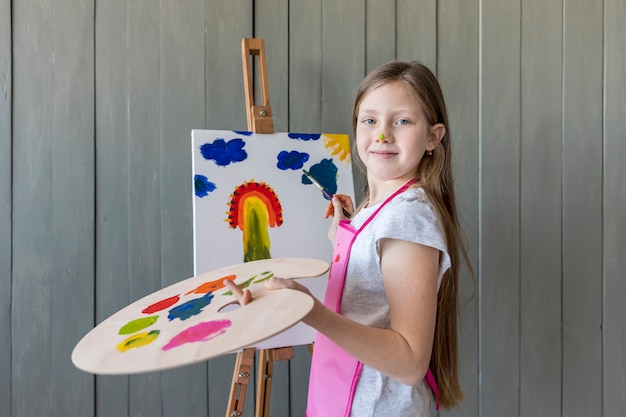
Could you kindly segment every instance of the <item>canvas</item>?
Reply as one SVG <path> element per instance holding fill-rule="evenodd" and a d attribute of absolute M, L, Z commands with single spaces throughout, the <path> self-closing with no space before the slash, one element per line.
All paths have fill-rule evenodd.
<path fill-rule="evenodd" d="M 330 194 L 339 193 L 354 196 L 354 192 L 349 137 L 347 134 L 289 133 L 258 134 L 250 132 L 211 130 L 193 130 L 192 136 L 193 170 L 194 272 L 198 274 L 224 265 L 278 257 L 314 258 L 329 261 L 332 254 L 332 246 L 326 235 L 330 220 L 323 217 L 328 202 L 317 188 L 303 173 L 303 169 L 307 171 L 325 187 Z M 299 323 L 289 331 L 254 346 L 260 348 L 267 348 L 307 344 L 313 341 L 315 331 Z M 317 298 L 323 299 L 327 276 L 299 281 L 310 289 Z"/>

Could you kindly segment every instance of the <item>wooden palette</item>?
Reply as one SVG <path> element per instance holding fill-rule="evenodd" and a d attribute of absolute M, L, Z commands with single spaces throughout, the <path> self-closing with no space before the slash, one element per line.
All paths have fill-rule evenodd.
<path fill-rule="evenodd" d="M 162 370 L 199 362 L 235 351 L 255 344 L 279 333 L 299 322 L 313 308 L 313 298 L 305 293 L 293 290 L 267 290 L 262 282 L 273 276 L 284 278 L 308 278 L 320 276 L 329 269 L 328 262 L 304 258 L 283 258 L 255 261 L 221 268 L 182 281 L 155 292 L 131 304 L 109 317 L 92 330 L 77 344 L 72 353 L 72 360 L 75 366 L 84 371 L 97 374 L 129 374 Z M 243 307 L 239 306 L 234 296 L 223 284 L 224 279 L 232 279 L 241 287 L 250 289 L 254 300 Z"/>

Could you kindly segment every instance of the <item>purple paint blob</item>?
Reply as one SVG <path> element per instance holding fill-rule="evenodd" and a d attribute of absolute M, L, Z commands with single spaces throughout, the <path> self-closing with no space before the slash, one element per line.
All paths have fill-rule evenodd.
<path fill-rule="evenodd" d="M 190 343 L 207 341 L 225 333 L 227 328 L 232 324 L 230 320 L 213 320 L 215 321 L 203 322 L 190 327 L 182 331 L 172 338 L 166 345 L 162 347 L 162 350 L 166 351 L 184 344 Z"/>

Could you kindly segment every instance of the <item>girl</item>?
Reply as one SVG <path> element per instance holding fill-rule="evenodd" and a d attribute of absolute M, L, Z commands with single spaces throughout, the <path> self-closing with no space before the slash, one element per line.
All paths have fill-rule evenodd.
<path fill-rule="evenodd" d="M 447 408 L 457 405 L 462 399 L 457 372 L 457 328 L 459 264 L 463 248 L 457 219 L 451 167 L 450 133 L 444 99 L 437 80 L 429 69 L 418 63 L 392 62 L 377 68 L 363 80 L 356 94 L 353 112 L 353 126 L 359 164 L 366 172 L 368 190 L 364 201 L 356 211 L 349 196 L 335 195 L 325 216 L 333 216 L 328 236 L 335 245 L 324 304 L 316 299 L 313 309 L 302 321 L 318 330 L 312 360 L 307 409 L 307 417 L 429 416 L 432 393 L 438 402 Z M 306 288 L 294 281 L 275 278 L 266 283 L 270 289 L 289 288 L 307 292 Z M 230 281 L 227 286 L 237 293 L 243 305 L 250 300 L 249 292 L 242 292 Z M 343 214 L 343 209 L 352 214 L 349 222 Z"/>

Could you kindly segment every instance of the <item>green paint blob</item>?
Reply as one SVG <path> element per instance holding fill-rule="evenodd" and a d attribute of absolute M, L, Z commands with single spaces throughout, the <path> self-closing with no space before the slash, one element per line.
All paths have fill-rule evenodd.
<path fill-rule="evenodd" d="M 128 334 L 132 334 L 148 327 L 155 323 L 159 317 L 158 315 L 153 315 L 155 316 L 144 317 L 130 321 L 126 324 L 120 328 L 119 333 L 121 335 Z"/>
<path fill-rule="evenodd" d="M 273 272 L 269 271 L 265 271 L 267 272 L 263 272 L 261 278 L 255 281 L 254 280 L 254 284 L 263 282 L 273 277 L 274 276 Z"/>

